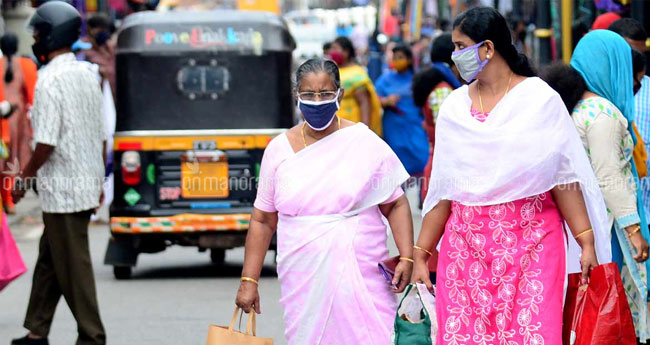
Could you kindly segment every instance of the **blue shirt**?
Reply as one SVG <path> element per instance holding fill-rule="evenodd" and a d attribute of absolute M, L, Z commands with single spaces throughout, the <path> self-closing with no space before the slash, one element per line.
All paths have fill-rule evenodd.
<path fill-rule="evenodd" d="M 644 76 L 641 82 L 641 87 L 635 96 L 635 123 L 644 142 L 647 151 L 650 152 L 650 77 Z M 645 212 L 650 216 L 647 211 L 650 207 L 650 177 L 645 177 L 641 179 L 640 183 L 642 194 L 643 203 L 645 207 Z M 650 160 L 646 163 L 650 166 Z"/>
<path fill-rule="evenodd" d="M 424 170 L 429 158 L 429 145 L 425 131 L 422 126 L 423 116 L 420 109 L 414 104 L 412 90 L 413 71 L 408 71 L 400 74 L 394 71 L 389 71 L 381 76 L 376 83 L 377 94 L 381 97 L 385 97 L 397 94 L 400 98 L 395 107 L 385 108 L 382 120 L 384 139 L 397 155 L 404 166 L 411 175 L 420 173 Z"/>

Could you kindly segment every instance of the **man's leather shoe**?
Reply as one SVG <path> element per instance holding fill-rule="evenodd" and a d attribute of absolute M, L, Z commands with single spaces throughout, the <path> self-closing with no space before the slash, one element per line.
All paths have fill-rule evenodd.
<path fill-rule="evenodd" d="M 11 345 L 49 345 L 48 339 L 46 338 L 35 339 L 29 338 L 28 334 L 27 336 L 26 336 L 22 338 L 12 340 Z"/>

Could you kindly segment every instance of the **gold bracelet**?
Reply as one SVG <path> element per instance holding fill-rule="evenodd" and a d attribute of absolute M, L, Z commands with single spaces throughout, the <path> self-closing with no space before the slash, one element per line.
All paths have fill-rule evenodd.
<path fill-rule="evenodd" d="M 402 261 L 406 261 L 411 263 L 415 263 L 416 262 L 412 259 L 407 257 L 400 257 L 399 260 Z"/>
<path fill-rule="evenodd" d="M 242 277 L 239 279 L 243 282 L 245 281 L 255 283 L 253 284 L 259 285 L 259 282 L 256 280 L 252 278 L 248 277 Z"/>
<path fill-rule="evenodd" d="M 627 233 L 627 237 L 630 238 L 636 233 L 640 231 L 641 229 L 642 228 L 638 225 L 636 225 L 635 229 L 632 231 Z"/>
<path fill-rule="evenodd" d="M 413 246 L 414 249 L 422 251 L 426 253 L 430 256 L 432 256 L 433 255 L 431 251 L 425 249 L 416 245 Z"/>
<path fill-rule="evenodd" d="M 582 236 L 588 233 L 593 232 L 593 228 L 592 230 L 591 228 L 586 230 L 578 234 L 579 235 L 574 236 L 575 239 L 577 239 Z"/>

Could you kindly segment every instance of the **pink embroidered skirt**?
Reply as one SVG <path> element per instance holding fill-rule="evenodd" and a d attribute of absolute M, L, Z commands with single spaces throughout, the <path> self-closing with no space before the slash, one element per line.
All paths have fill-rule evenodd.
<path fill-rule="evenodd" d="M 566 269 L 563 225 L 562 219 L 550 193 L 546 193 L 502 204 L 489 206 L 467 206 L 452 201 L 452 213 L 447 223 L 439 255 L 437 281 L 436 302 L 439 330 L 437 344 L 466 345 L 470 344 L 521 345 L 561 345 L 562 317 L 564 277 Z"/>

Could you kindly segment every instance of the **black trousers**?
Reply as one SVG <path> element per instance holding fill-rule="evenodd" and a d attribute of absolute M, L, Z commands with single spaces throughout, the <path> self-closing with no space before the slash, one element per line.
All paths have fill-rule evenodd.
<path fill-rule="evenodd" d="M 99 314 L 93 270 L 90 256 L 88 238 L 88 228 L 91 210 L 74 213 L 61 214 L 49 213 L 43 213 L 43 219 L 45 227 L 40 242 L 38 259 L 34 271 L 32 288 L 24 326 L 33 333 L 40 336 L 46 337 L 49 333 L 56 307 L 62 295 L 63 296 L 78 324 L 78 334 L 77 345 L 102 345 L 106 343 L 106 336 Z"/>

